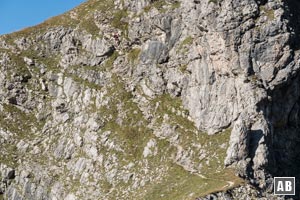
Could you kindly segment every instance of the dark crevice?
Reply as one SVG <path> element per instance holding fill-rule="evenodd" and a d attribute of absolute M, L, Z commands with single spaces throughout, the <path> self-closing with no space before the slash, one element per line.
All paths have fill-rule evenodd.
<path fill-rule="evenodd" d="M 285 18 L 288 19 L 288 24 L 289 30 L 291 34 L 291 42 L 290 44 L 293 50 L 299 50 L 300 48 L 300 39 L 299 41 L 300 35 L 300 1 L 298 0 L 288 0 L 286 1 L 285 2 Z"/>
<path fill-rule="evenodd" d="M 265 118 L 269 120 L 271 134 L 265 139 L 269 150 L 269 162 L 266 169 L 270 173 L 271 177 L 296 177 L 296 179 L 300 180 L 300 156 L 299 158 L 300 150 L 300 79 L 300 74 L 298 73 L 295 78 L 290 77 L 290 80 L 277 86 L 272 90 L 268 90 L 268 96 L 271 96 L 272 101 L 270 102 L 266 99 L 260 102 L 258 106 L 260 111 L 263 111 Z M 293 196 L 293 199 L 300 199 L 300 184 L 299 181 L 296 185 L 296 196 Z"/>

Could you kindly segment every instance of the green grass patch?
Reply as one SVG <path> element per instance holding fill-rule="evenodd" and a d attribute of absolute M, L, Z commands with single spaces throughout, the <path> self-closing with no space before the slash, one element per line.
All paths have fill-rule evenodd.
<path fill-rule="evenodd" d="M 144 12 L 148 13 L 152 8 L 156 8 L 159 12 L 163 13 L 167 11 L 169 9 L 173 10 L 179 8 L 181 6 L 181 2 L 177 1 L 176 1 L 172 3 L 168 3 L 164 0 L 155 0 L 143 9 L 144 11 Z"/>
<path fill-rule="evenodd" d="M 231 129 L 227 129 L 224 131 L 214 135 L 209 135 L 198 130 L 195 126 L 193 122 L 187 119 L 188 111 L 183 108 L 182 103 L 180 98 L 173 98 L 169 95 L 165 94 L 157 97 L 151 101 L 150 105 L 153 109 L 153 115 L 156 116 L 155 125 L 159 127 L 165 123 L 169 124 L 176 128 L 176 131 L 179 135 L 178 145 L 187 150 L 192 148 L 193 152 L 198 152 L 197 148 L 194 148 L 192 144 L 200 144 L 202 149 L 204 150 L 203 156 L 197 155 L 190 155 L 193 162 L 201 164 L 202 166 L 200 170 L 202 174 L 203 173 L 207 175 L 216 173 L 225 169 L 224 162 L 226 155 L 226 150 L 227 150 L 230 137 Z M 164 120 L 164 115 L 168 115 L 168 120 Z"/>
<path fill-rule="evenodd" d="M 138 61 L 141 51 L 141 49 L 139 48 L 133 48 L 135 49 L 131 49 L 127 55 L 128 61 L 129 59 L 130 64 L 135 64 L 136 62 L 137 61 Z"/>
<path fill-rule="evenodd" d="M 0 163 L 2 163 L 10 167 L 14 168 L 18 165 L 17 160 L 17 148 L 15 144 L 7 143 L 2 143 L 1 146 Z"/>
<path fill-rule="evenodd" d="M 274 10 L 270 9 L 267 9 L 264 5 L 260 5 L 262 6 L 259 6 L 260 13 L 263 13 L 266 17 L 267 15 L 268 20 L 270 20 L 270 21 L 275 19 Z"/>
<path fill-rule="evenodd" d="M 81 22 L 79 25 L 81 29 L 86 31 L 91 34 L 95 39 L 97 35 L 98 37 L 99 35 L 99 29 L 96 24 L 95 25 L 94 19 L 91 18 L 91 19 Z"/>
<path fill-rule="evenodd" d="M 3 106 L 4 110 L 5 111 L 0 113 L 0 122 L 1 128 L 2 128 L 18 135 L 16 136 L 22 139 L 31 136 L 31 132 L 36 129 L 41 129 L 44 123 L 45 122 L 38 122 L 33 113 L 27 113 L 21 110 L 15 106 L 10 104 L 4 104 Z"/>
<path fill-rule="evenodd" d="M 192 44 L 193 40 L 194 39 L 190 36 L 189 36 L 185 38 L 181 43 L 179 47 L 180 50 L 187 46 Z"/>
<path fill-rule="evenodd" d="M 231 188 L 243 184 L 243 181 L 234 175 L 231 170 L 227 170 L 222 173 L 215 174 L 214 178 L 204 178 L 200 176 L 191 173 L 185 170 L 181 167 L 175 164 L 170 164 L 168 172 L 165 176 L 162 177 L 162 181 L 152 184 L 145 188 L 146 192 L 144 197 L 139 199 L 152 200 L 152 199 L 161 200 L 183 200 L 181 199 L 189 200 L 193 200 L 198 197 L 202 197 L 211 193 L 222 191 L 224 191 Z M 234 186 L 230 187 L 228 180 L 234 182 Z"/>
<path fill-rule="evenodd" d="M 188 65 L 186 64 L 181 65 L 179 66 L 179 70 L 183 73 L 185 73 L 187 70 Z"/>
<path fill-rule="evenodd" d="M 168 94 L 165 94 L 158 96 L 152 100 L 151 101 L 150 103 L 151 107 L 155 108 L 157 104 L 159 105 L 156 110 L 153 110 L 155 115 L 156 117 L 157 115 L 158 121 L 157 119 L 158 124 L 161 124 L 164 115 L 167 114 L 171 117 L 171 121 L 174 123 L 180 123 L 187 128 L 190 128 L 195 129 L 195 127 L 193 123 L 184 117 L 173 112 L 173 110 L 184 112 L 188 115 L 188 111 L 183 108 L 182 103 L 180 98 L 173 98 Z"/>
<path fill-rule="evenodd" d="M 103 116 L 105 120 L 105 125 L 102 131 L 111 131 L 115 135 L 115 139 L 122 142 L 120 143 L 123 145 L 131 159 L 136 159 L 141 158 L 144 147 L 151 133 L 150 129 L 146 128 L 146 123 L 147 123 L 143 117 L 143 115 L 135 102 L 133 102 L 132 94 L 126 91 L 123 84 L 116 75 L 112 78 L 113 84 L 109 89 L 107 93 L 110 100 L 109 104 L 106 106 L 102 106 L 99 111 L 99 114 Z M 124 115 L 121 119 L 121 124 L 117 122 L 120 112 L 123 112 Z"/>
<path fill-rule="evenodd" d="M 122 35 L 126 37 L 127 37 L 128 31 L 128 22 L 125 21 L 125 19 L 128 15 L 127 10 L 116 10 L 115 12 L 114 10 L 113 16 L 113 20 L 112 18 L 111 24 L 114 28 L 118 28 L 118 29 L 122 30 Z"/>
<path fill-rule="evenodd" d="M 181 4 L 182 3 L 178 1 L 176 2 L 175 2 L 171 4 L 171 8 L 174 9 L 180 8 Z"/>
<path fill-rule="evenodd" d="M 38 121 L 35 117 L 33 113 L 27 113 L 21 110 L 13 105 L 9 104 L 3 104 L 3 110 L 0 114 L 0 128 L 16 135 L 14 137 L 17 141 L 29 139 L 32 139 L 34 133 L 41 130 L 46 122 L 44 121 Z M 13 143 L 3 143 L 2 149 L 2 153 L 0 155 L 0 162 L 12 167 L 15 167 L 17 164 L 17 146 Z"/>
<path fill-rule="evenodd" d="M 168 4 L 163 0 L 157 0 L 153 2 L 152 6 L 156 8 L 160 11 L 163 11 L 163 7 Z"/>
<path fill-rule="evenodd" d="M 112 55 L 102 64 L 100 65 L 102 65 L 101 68 L 102 68 L 109 71 L 113 69 L 113 65 L 115 60 L 117 59 L 119 55 L 117 51 L 114 51 Z"/>
<path fill-rule="evenodd" d="M 207 2 L 217 4 L 219 1 L 220 0 L 210 0 Z"/>

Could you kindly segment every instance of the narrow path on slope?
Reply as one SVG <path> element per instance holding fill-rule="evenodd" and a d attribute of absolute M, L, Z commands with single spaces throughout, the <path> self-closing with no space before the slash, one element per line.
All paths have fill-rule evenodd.
<path fill-rule="evenodd" d="M 204 179 L 210 180 L 221 181 L 227 182 L 227 185 L 223 186 L 222 189 L 229 188 L 233 186 L 234 186 L 235 182 L 231 181 L 227 181 L 220 179 L 213 178 L 209 178 L 202 174 L 196 173 L 192 173 Z"/>

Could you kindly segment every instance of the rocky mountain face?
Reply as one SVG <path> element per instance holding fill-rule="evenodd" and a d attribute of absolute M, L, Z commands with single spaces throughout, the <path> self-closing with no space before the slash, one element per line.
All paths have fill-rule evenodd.
<path fill-rule="evenodd" d="M 300 3 L 296 0 L 116 0 L 89 0 L 71 11 L 48 20 L 42 24 L 12 34 L 0 36 L 0 199 L 24 200 L 29 199 L 150 199 L 283 199 L 287 197 L 273 196 L 273 176 L 296 176 L 299 182 L 300 100 L 300 61 L 299 56 L 300 42 Z M 289 198 L 299 199 L 299 193 Z"/>

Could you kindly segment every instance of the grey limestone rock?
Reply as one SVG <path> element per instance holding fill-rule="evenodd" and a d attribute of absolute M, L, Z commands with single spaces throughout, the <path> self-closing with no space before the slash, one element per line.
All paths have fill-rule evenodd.
<path fill-rule="evenodd" d="M 273 176 L 299 176 L 299 115 L 300 111 L 299 64 L 300 5 L 297 1 L 269 0 L 264 1 L 248 0 L 201 0 L 187 1 L 179 0 L 105 1 L 90 0 L 75 9 L 53 20 L 27 30 L 0 37 L 0 198 L 17 199 L 119 199 L 285 199 L 272 195 Z M 175 198 L 171 191 L 178 191 Z M 217 174 L 226 174 L 221 179 Z M 241 178 L 247 182 L 241 185 Z M 291 199 L 300 198 L 298 194 Z"/>

